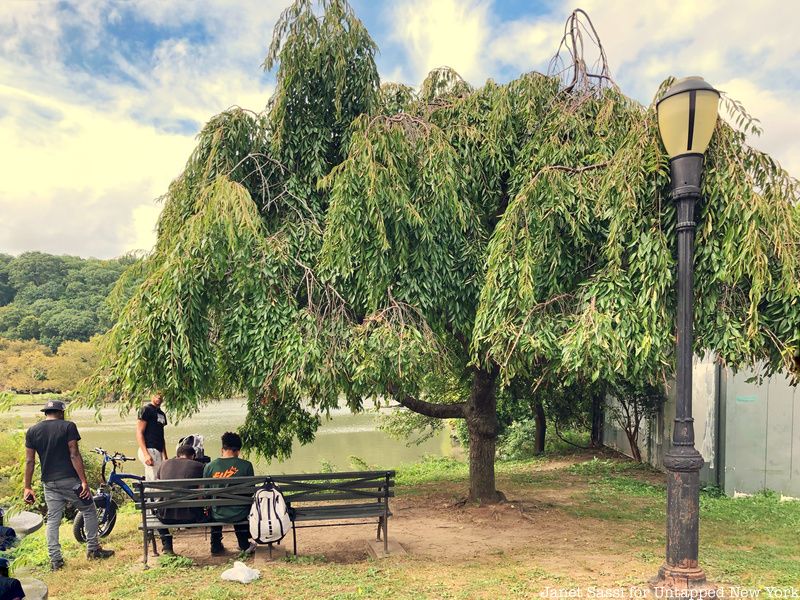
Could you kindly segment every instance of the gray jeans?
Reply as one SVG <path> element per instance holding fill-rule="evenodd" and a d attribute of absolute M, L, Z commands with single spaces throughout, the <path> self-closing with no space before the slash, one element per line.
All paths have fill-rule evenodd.
<path fill-rule="evenodd" d="M 59 538 L 59 529 L 64 510 L 67 504 L 71 504 L 82 513 L 84 520 L 84 527 L 87 538 L 87 550 L 92 551 L 99 548 L 97 532 L 98 528 L 97 512 L 94 503 L 87 506 L 81 504 L 72 488 L 80 483 L 79 479 L 68 478 L 43 483 L 45 500 L 47 507 L 46 537 L 49 555 L 51 562 L 63 560 Z"/>

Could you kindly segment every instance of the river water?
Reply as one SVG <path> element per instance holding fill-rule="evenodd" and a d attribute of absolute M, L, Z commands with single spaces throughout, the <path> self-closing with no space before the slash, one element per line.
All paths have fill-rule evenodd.
<path fill-rule="evenodd" d="M 426 455 L 449 456 L 455 452 L 448 435 L 444 432 L 421 444 L 408 446 L 404 441 L 393 439 L 377 427 L 378 414 L 374 412 L 355 414 L 346 409 L 338 409 L 331 412 L 331 419 L 323 422 L 313 442 L 304 446 L 295 443 L 291 457 L 284 461 L 267 461 L 250 457 L 258 474 L 273 473 L 277 474 L 318 472 L 326 462 L 336 471 L 353 470 L 350 457 L 355 456 L 372 466 L 383 468 L 393 468 L 416 461 Z M 219 456 L 221 434 L 227 431 L 234 431 L 244 422 L 246 411 L 243 400 L 229 399 L 207 404 L 196 414 L 177 423 L 169 423 L 165 431 L 169 456 L 174 456 L 175 446 L 180 438 L 197 432 L 204 436 L 206 454 L 213 458 Z M 96 420 L 94 410 L 80 409 L 73 411 L 70 417 L 78 426 L 82 439 L 80 443 L 83 451 L 99 446 L 111 452 L 118 451 L 135 458 L 137 446 L 135 438 L 136 412 L 121 416 L 117 408 L 109 407 L 101 410 L 101 420 Z M 41 417 L 38 406 L 17 406 L 11 413 L 22 419 L 22 425 L 27 428 Z M 137 474 L 143 474 L 143 466 L 137 461 L 126 463 L 125 471 Z"/>

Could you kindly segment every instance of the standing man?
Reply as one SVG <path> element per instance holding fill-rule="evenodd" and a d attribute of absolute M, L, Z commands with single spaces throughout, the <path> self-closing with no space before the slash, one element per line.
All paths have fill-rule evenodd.
<path fill-rule="evenodd" d="M 138 414 L 137 429 L 138 457 L 145 467 L 145 481 L 153 481 L 157 479 L 158 469 L 163 461 L 168 459 L 165 442 L 164 429 L 167 423 L 166 415 L 160 408 L 163 402 L 163 395 L 159 392 L 155 392 L 152 397 L 150 403 L 142 407 Z"/>
<path fill-rule="evenodd" d="M 41 476 L 47 508 L 46 538 L 52 571 L 63 568 L 64 562 L 59 541 L 59 528 L 66 504 L 73 504 L 83 515 L 87 541 L 87 559 L 107 559 L 115 553 L 110 550 L 103 550 L 99 545 L 97 531 L 98 527 L 97 514 L 87 480 L 83 461 L 78 448 L 80 437 L 75 423 L 64 419 L 65 403 L 51 399 L 42 410 L 46 418 L 29 428 L 26 434 L 26 458 L 24 478 L 24 501 L 29 504 L 35 503 L 32 481 L 35 463 L 35 455 L 38 454 L 41 465 Z"/>
<path fill-rule="evenodd" d="M 227 432 L 222 435 L 222 457 L 214 460 L 205 466 L 203 477 L 224 478 L 254 476 L 254 471 L 252 463 L 239 457 L 242 444 L 241 438 L 237 433 Z M 212 507 L 212 517 L 214 521 L 226 523 L 235 523 L 234 527 L 239 549 L 249 553 L 255 551 L 255 544 L 249 544 L 249 524 L 240 522 L 248 520 L 250 508 L 250 504 L 240 505 Z M 211 527 L 211 555 L 219 555 L 225 552 L 222 542 L 222 526 Z"/>

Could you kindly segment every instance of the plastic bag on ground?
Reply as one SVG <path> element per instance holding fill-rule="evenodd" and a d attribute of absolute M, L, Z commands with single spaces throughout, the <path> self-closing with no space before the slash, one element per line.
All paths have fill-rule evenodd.
<path fill-rule="evenodd" d="M 221 573 L 221 579 L 229 581 L 236 581 L 242 583 L 249 583 L 260 578 L 260 570 L 250 568 L 240 561 L 235 561 L 233 567 Z"/>

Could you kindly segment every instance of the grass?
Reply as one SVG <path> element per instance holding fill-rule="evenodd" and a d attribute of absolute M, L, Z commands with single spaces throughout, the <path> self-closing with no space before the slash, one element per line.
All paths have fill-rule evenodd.
<path fill-rule="evenodd" d="M 768 491 L 745 498 L 727 498 L 714 487 L 701 492 L 700 504 L 701 540 L 701 562 L 708 573 L 717 580 L 757 587 L 797 585 L 800 580 L 800 502 L 781 502 L 778 495 Z M 625 461 L 594 459 L 568 468 L 570 474 L 588 477 L 589 488 L 577 506 L 569 511 L 579 516 L 588 516 L 605 521 L 632 521 L 642 523 L 642 528 L 631 539 L 631 547 L 636 548 L 653 541 L 663 544 L 664 533 L 661 529 L 665 512 L 665 486 L 641 476 L 656 473 L 647 466 Z M 662 555 L 640 550 L 639 555 L 653 565 L 661 562 Z"/>
<path fill-rule="evenodd" d="M 64 400 L 68 401 L 70 399 L 68 395 L 59 393 L 29 394 L 23 394 L 8 392 L 2 392 L 2 396 L 1 400 L 3 405 L 8 407 L 30 405 L 42 405 L 52 399 Z"/>
<path fill-rule="evenodd" d="M 29 537 L 13 554 L 51 586 L 51 597 L 77 599 L 102 597 L 114 599 L 172 597 L 207 599 L 268 597 L 353 599 L 358 598 L 437 598 L 452 599 L 537 597 L 547 587 L 571 588 L 598 585 L 639 585 L 656 572 L 663 559 L 665 494 L 662 474 L 623 459 L 572 457 L 572 465 L 541 457 L 531 461 L 499 462 L 497 470 L 498 485 L 515 504 L 518 500 L 546 505 L 542 512 L 534 512 L 536 534 L 509 550 L 492 547 L 492 507 L 447 514 L 447 498 L 466 491 L 468 468 L 464 463 L 448 458 L 430 458 L 397 470 L 398 495 L 407 504 L 426 503 L 433 518 L 451 518 L 442 526 L 486 528 L 486 550 L 469 560 L 449 557 L 446 548 L 436 557 L 411 554 L 384 559 L 337 563 L 313 554 L 259 566 L 263 577 L 249 586 L 220 581 L 220 574 L 227 566 L 197 566 L 190 557 L 163 558 L 149 570 L 141 571 L 138 517 L 128 506 L 119 516 L 117 528 L 107 542 L 118 554 L 108 563 L 87 562 L 78 544 L 72 542 L 68 522 L 62 526 L 61 536 L 68 567 L 61 576 L 46 573 L 47 557 L 42 531 Z M 708 489 L 701 496 L 701 563 L 712 581 L 748 587 L 789 586 L 800 583 L 800 502 L 781 502 L 775 494 L 766 493 L 747 498 L 730 499 Z M 394 530 L 402 540 L 399 524 Z M 518 514 L 507 508 L 508 516 Z"/>

